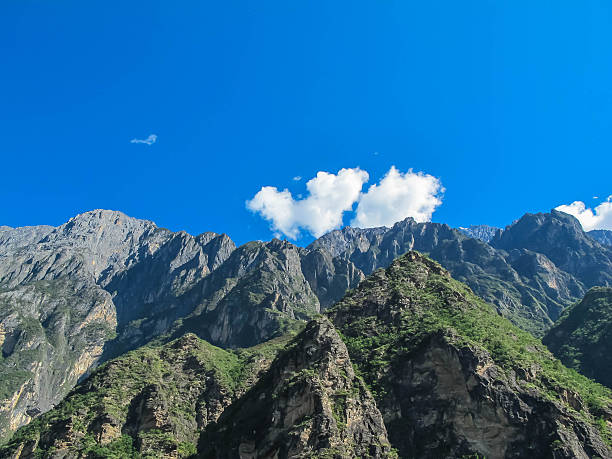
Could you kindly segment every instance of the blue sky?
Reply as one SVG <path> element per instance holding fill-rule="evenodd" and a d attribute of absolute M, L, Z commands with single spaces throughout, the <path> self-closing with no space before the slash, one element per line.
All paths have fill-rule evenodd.
<path fill-rule="evenodd" d="M 413 169 L 437 178 L 446 191 L 431 220 L 457 226 L 485 223 L 502 227 L 526 212 L 543 211 L 578 200 L 593 208 L 612 193 L 612 7 L 609 1 L 337 1 L 183 1 L 60 1 L 6 0 L 0 7 L 0 175 L 0 225 L 59 224 L 78 213 L 95 208 L 113 208 L 175 230 L 225 232 L 238 242 L 272 237 L 269 223 L 244 206 L 265 185 L 307 196 L 305 183 L 320 171 L 336 174 L 342 168 L 359 168 L 369 173 L 367 186 L 380 181 L 393 164 L 401 173 Z M 145 139 L 156 134 L 155 144 L 131 143 L 131 139 Z M 348 224 L 354 216 L 347 212 L 343 221 Z M 300 244 L 311 239 L 304 231 Z"/>

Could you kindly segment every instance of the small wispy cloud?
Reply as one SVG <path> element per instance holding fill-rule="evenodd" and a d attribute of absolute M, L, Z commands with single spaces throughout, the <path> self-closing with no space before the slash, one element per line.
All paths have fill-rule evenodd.
<path fill-rule="evenodd" d="M 295 181 L 301 181 L 302 179 L 302 177 L 300 176 L 294 176 L 293 179 Z"/>
<path fill-rule="evenodd" d="M 144 144 L 151 145 L 155 143 L 157 139 L 157 135 L 153 134 L 151 134 L 145 139 L 136 139 L 136 138 L 131 140 L 130 143 L 137 144 Z"/>

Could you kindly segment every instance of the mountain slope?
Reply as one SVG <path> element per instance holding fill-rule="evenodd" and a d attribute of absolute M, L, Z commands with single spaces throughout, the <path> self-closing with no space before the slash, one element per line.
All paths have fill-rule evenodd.
<path fill-rule="evenodd" d="M 585 292 L 581 281 L 572 275 L 560 269 L 545 255 L 532 250 L 520 249 L 509 252 L 495 248 L 480 240 L 471 238 L 443 224 L 433 223 L 418 223 L 410 218 L 395 224 L 392 228 L 378 228 L 366 229 L 346 228 L 328 233 L 312 243 L 309 247 L 325 249 L 339 258 L 351 261 L 367 275 L 379 267 L 387 267 L 394 259 L 410 250 L 416 250 L 425 253 L 448 269 L 456 279 L 466 283 L 481 297 L 494 304 L 500 312 L 521 327 L 539 336 L 559 317 L 563 308 L 573 302 Z"/>
<path fill-rule="evenodd" d="M 232 400 L 244 392 L 270 364 L 278 348 L 286 344 L 288 338 L 240 352 L 230 352 L 214 347 L 192 335 L 187 335 L 163 346 L 146 346 L 116 359 L 102 366 L 67 396 L 63 402 L 22 429 L 0 451 L 0 457 L 30 457 L 34 455 L 49 457 L 136 457 L 149 454 L 166 457 L 186 457 L 194 453 L 200 430 L 215 421 Z"/>
<path fill-rule="evenodd" d="M 199 443 L 199 458 L 267 457 L 286 458 L 301 457 L 394 457 L 388 441 L 382 417 L 371 395 L 361 380 L 355 376 L 346 347 L 329 321 L 324 318 L 317 318 L 277 357 L 270 369 L 251 390 L 229 407 L 220 417 L 217 424 L 204 431 Z"/>
<path fill-rule="evenodd" d="M 119 212 L 96 210 L 75 217 L 60 227 L 3 228 L 0 232 L 0 327 L 3 338 L 2 349 L 0 407 L 9 416 L 0 425 L 0 438 L 60 401 L 79 379 L 103 357 L 115 336 L 124 332 L 126 317 L 152 313 L 156 309 L 164 309 L 166 316 L 175 306 L 172 300 L 191 282 L 209 273 L 208 259 L 224 258 L 233 248 L 233 244 L 206 252 L 206 243 L 217 235 L 195 238 L 184 233 L 175 233 L 156 227 L 152 222 L 131 218 Z M 144 274 L 139 278 L 131 274 L 139 271 Z"/>
<path fill-rule="evenodd" d="M 278 240 L 250 243 L 238 248 L 225 234 L 205 233 L 195 237 L 183 232 L 172 232 L 156 226 L 153 222 L 135 219 L 116 211 L 96 210 L 76 216 L 60 227 L 0 228 L 0 289 L 3 301 L 0 311 L 0 330 L 5 360 L 0 362 L 0 409 L 9 415 L 9 419 L 0 423 L 0 438 L 60 401 L 76 382 L 97 364 L 158 339 L 168 340 L 192 331 L 215 344 L 227 347 L 251 346 L 280 335 L 338 299 L 364 277 L 350 261 L 333 259 L 325 250 L 309 251 Z M 57 329 L 64 330 L 65 340 L 56 341 Z M 73 304 L 73 309 L 55 305 Z"/>
<path fill-rule="evenodd" d="M 301 323 L 327 308 L 376 269 L 387 266 L 397 257 L 413 248 L 427 253 L 517 325 L 540 336 L 557 319 L 564 307 L 580 298 L 591 281 L 606 283 L 611 274 L 610 250 L 587 237 L 573 217 L 559 213 L 528 215 L 500 233 L 488 244 L 438 223 L 417 223 L 410 218 L 389 228 L 348 228 L 325 235 L 304 249 L 284 241 L 252 242 L 237 248 L 227 235 L 210 233 L 193 236 L 160 228 L 150 221 L 134 219 L 115 211 L 97 210 L 78 215 L 60 227 L 0 228 L 0 338 L 4 354 L 0 366 L 0 411 L 9 415 L 0 425 L 0 438 L 59 402 L 75 383 L 99 363 L 156 340 L 163 343 L 191 332 L 215 345 L 230 348 L 251 346 L 300 327 Z"/>
<path fill-rule="evenodd" d="M 553 209 L 550 213 L 527 214 L 508 227 L 491 241 L 491 246 L 508 251 L 524 249 L 543 254 L 549 259 L 560 269 L 574 276 L 587 287 L 612 285 L 612 248 L 600 244 L 592 239 L 584 232 L 580 223 L 575 217 Z"/>
<path fill-rule="evenodd" d="M 503 318 L 436 263 L 413 252 L 397 259 L 387 270 L 378 270 L 327 313 L 344 338 L 353 363 L 372 390 L 387 427 L 390 443 L 398 450 L 401 457 L 460 457 L 477 454 L 491 458 L 528 457 L 610 457 L 612 452 L 606 443 L 612 418 L 612 401 L 610 392 L 562 366 L 538 341 Z"/>
<path fill-rule="evenodd" d="M 456 228 L 460 231 L 468 236 L 488 243 L 499 233 L 503 230 L 502 229 L 495 227 L 487 225 L 473 225 L 468 227 L 462 227 Z"/>
<path fill-rule="evenodd" d="M 612 246 L 612 230 L 592 230 L 587 233 L 590 237 L 598 242 L 603 245 Z"/>
<path fill-rule="evenodd" d="M 152 454 L 162 457 L 179 457 L 192 454 L 197 439 L 197 456 L 205 458 L 244 457 L 389 457 L 420 458 L 463 457 L 604 458 L 612 456 L 609 443 L 612 420 L 611 392 L 561 365 L 536 338 L 512 325 L 435 262 L 412 251 L 391 264 L 386 270 L 377 270 L 322 317 L 316 317 L 297 336 L 241 351 L 227 351 L 213 347 L 190 334 L 164 346 L 147 346 L 105 364 L 75 389 L 60 405 L 19 430 L 1 454 L 17 459 L 48 451 L 50 457 L 73 457 L 85 453 L 96 456 Z"/>
<path fill-rule="evenodd" d="M 544 344 L 566 365 L 612 388 L 612 356 L 609 351 L 612 347 L 612 288 L 596 287 L 589 290 L 583 299 L 578 303 L 567 309 L 559 320 L 543 339 Z"/>

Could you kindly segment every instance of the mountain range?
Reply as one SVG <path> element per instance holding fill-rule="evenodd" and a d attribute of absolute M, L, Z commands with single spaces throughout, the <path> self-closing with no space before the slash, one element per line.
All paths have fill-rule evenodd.
<path fill-rule="evenodd" d="M 551 337 L 553 323 L 594 288 L 612 285 L 612 252 L 604 233 L 585 233 L 576 218 L 560 212 L 528 214 L 505 228 L 452 229 L 448 225 L 406 219 L 389 228 L 346 228 L 328 233 L 304 248 L 279 240 L 250 242 L 238 247 L 224 234 L 173 232 L 115 211 L 97 210 L 79 215 L 59 227 L 0 228 L 0 436 L 6 440 L 21 426 L 2 452 L 15 458 L 44 453 L 53 457 L 106 457 L 113 454 L 146 455 L 156 451 L 168 457 L 303 457 L 324 451 L 331 457 L 458 457 L 479 454 L 488 457 L 542 457 L 554 450 L 557 457 L 609 457 L 607 423 L 612 422 L 608 391 L 560 365 L 532 335 Z M 558 355 L 564 363 L 604 383 L 608 382 Z M 484 431 L 464 424 L 468 412 L 477 426 L 492 425 Z M 457 387 L 467 384 L 468 394 L 459 395 Z M 440 373 L 446 367 L 457 369 L 450 375 Z M 506 337 L 516 336 L 516 347 Z"/>

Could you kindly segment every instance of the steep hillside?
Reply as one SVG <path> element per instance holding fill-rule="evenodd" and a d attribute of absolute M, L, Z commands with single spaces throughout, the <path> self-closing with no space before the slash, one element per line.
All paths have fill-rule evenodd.
<path fill-rule="evenodd" d="M 0 289 L 0 347 L 2 352 L 0 356 L 0 438 L 54 405 L 75 385 L 78 380 L 102 354 L 104 343 L 115 335 L 116 317 L 110 294 L 90 283 L 65 279 L 43 280 L 10 289 Z"/>
<path fill-rule="evenodd" d="M 269 370 L 251 390 L 225 410 L 216 424 L 205 430 L 200 439 L 198 457 L 206 458 L 269 457 L 285 458 L 298 457 L 342 458 L 355 457 L 395 457 L 388 440 L 382 417 L 370 393 L 364 384 L 355 374 L 345 345 L 329 321 L 323 317 L 310 322 L 303 332 L 276 359 Z"/>
<path fill-rule="evenodd" d="M 527 214 L 507 228 L 499 235 L 490 242 L 492 246 L 506 251 L 519 250 L 527 250 L 543 254 L 554 263 L 556 267 L 574 276 L 587 287 L 612 285 L 612 248 L 602 245 L 595 241 L 584 232 L 580 223 L 575 217 L 552 209 L 551 213 Z"/>
<path fill-rule="evenodd" d="M 358 372 L 371 388 L 384 419 L 392 446 L 398 449 L 400 456 L 410 458 L 483 456 L 489 458 L 530 457 L 583 458 L 612 456 L 609 443 L 612 418 L 612 399 L 609 391 L 561 365 L 539 341 L 498 315 L 492 307 L 481 300 L 436 263 L 412 251 L 395 261 L 388 269 L 377 271 L 328 312 L 346 344 L 351 358 Z"/>
<path fill-rule="evenodd" d="M 226 407 L 256 381 L 259 374 L 268 368 L 277 351 L 287 343 L 289 337 L 239 352 L 228 352 L 209 344 L 193 335 L 186 335 L 177 340 L 162 346 L 147 346 L 131 352 L 102 366 L 74 390 L 57 407 L 18 431 L 8 444 L 0 449 L 0 457 L 136 457 L 151 455 L 155 457 L 188 457 L 195 452 L 200 430 L 216 420 Z"/>
<path fill-rule="evenodd" d="M 456 228 L 460 231 L 468 236 L 489 243 L 497 234 L 502 232 L 503 229 L 487 225 L 473 225 L 468 227 L 462 227 Z"/>
<path fill-rule="evenodd" d="M 590 237 L 598 242 L 603 245 L 612 246 L 612 230 L 592 230 L 587 233 Z"/>
<path fill-rule="evenodd" d="M 78 386 L 60 405 L 19 430 L 0 454 L 16 459 L 37 456 L 52 457 L 187 457 L 191 455 L 204 458 L 306 457 L 438 458 L 442 457 L 533 458 L 611 458 L 612 392 L 563 366 L 539 341 L 510 323 L 435 262 L 413 251 L 393 262 L 386 270 L 377 270 L 322 317 L 318 316 L 293 338 L 278 339 L 248 350 L 225 351 L 189 335 L 165 345 L 147 346 L 105 364 Z"/>
<path fill-rule="evenodd" d="M 171 339 L 192 331 L 213 343 L 225 347 L 251 346 L 282 334 L 318 312 L 341 297 L 347 289 L 356 286 L 364 276 L 350 261 L 333 259 L 324 249 L 310 251 L 276 240 L 267 243 L 253 242 L 238 248 L 225 234 L 205 233 L 195 237 L 183 232 L 172 232 L 158 227 L 150 221 L 134 219 L 115 211 L 96 210 L 79 215 L 60 227 L 0 228 L 0 335 L 5 342 L 0 370 L 0 409 L 9 414 L 0 424 L 0 438 L 60 401 L 79 379 L 98 363 L 120 355 L 158 338 Z"/>
<path fill-rule="evenodd" d="M 163 309 L 166 316 L 178 316 L 183 312 L 176 300 L 186 286 L 210 273 L 210 267 L 223 261 L 233 249 L 233 243 L 213 245 L 215 240 L 224 237 L 208 233 L 198 238 L 157 228 L 152 222 L 130 218 L 120 212 L 97 210 L 79 215 L 60 227 L 3 228 L 0 232 L 0 322 L 3 356 L 0 366 L 0 408 L 9 415 L 0 421 L 0 438 L 60 401 L 76 382 L 108 352 L 109 343 L 125 331 L 126 319 Z"/>
<path fill-rule="evenodd" d="M 585 235 L 575 218 L 559 213 L 527 215 L 486 243 L 438 223 L 417 223 L 410 218 L 389 228 L 346 228 L 325 235 L 305 249 L 283 241 L 251 242 L 237 248 L 227 235 L 210 233 L 193 236 L 160 228 L 150 221 L 134 219 L 116 211 L 97 210 L 79 215 L 57 228 L 47 226 L 16 228 L 0 227 L 0 336 L 3 352 L 0 368 L 0 410 L 9 416 L 0 423 L 0 439 L 60 401 L 77 381 L 98 364 L 155 340 L 166 342 L 191 332 L 211 343 L 226 348 L 248 347 L 281 335 L 328 308 L 377 268 L 389 266 L 395 258 L 412 249 L 422 251 L 449 269 L 455 278 L 466 283 L 481 297 L 494 304 L 499 312 L 524 329 L 540 335 L 558 318 L 564 307 L 577 301 L 594 281 L 606 284 L 611 277 L 610 250 Z"/>
<path fill-rule="evenodd" d="M 578 303 L 567 309 L 559 320 L 543 339 L 544 343 L 565 365 L 612 388 L 612 288 L 596 287 L 588 291 L 584 298 Z"/>

